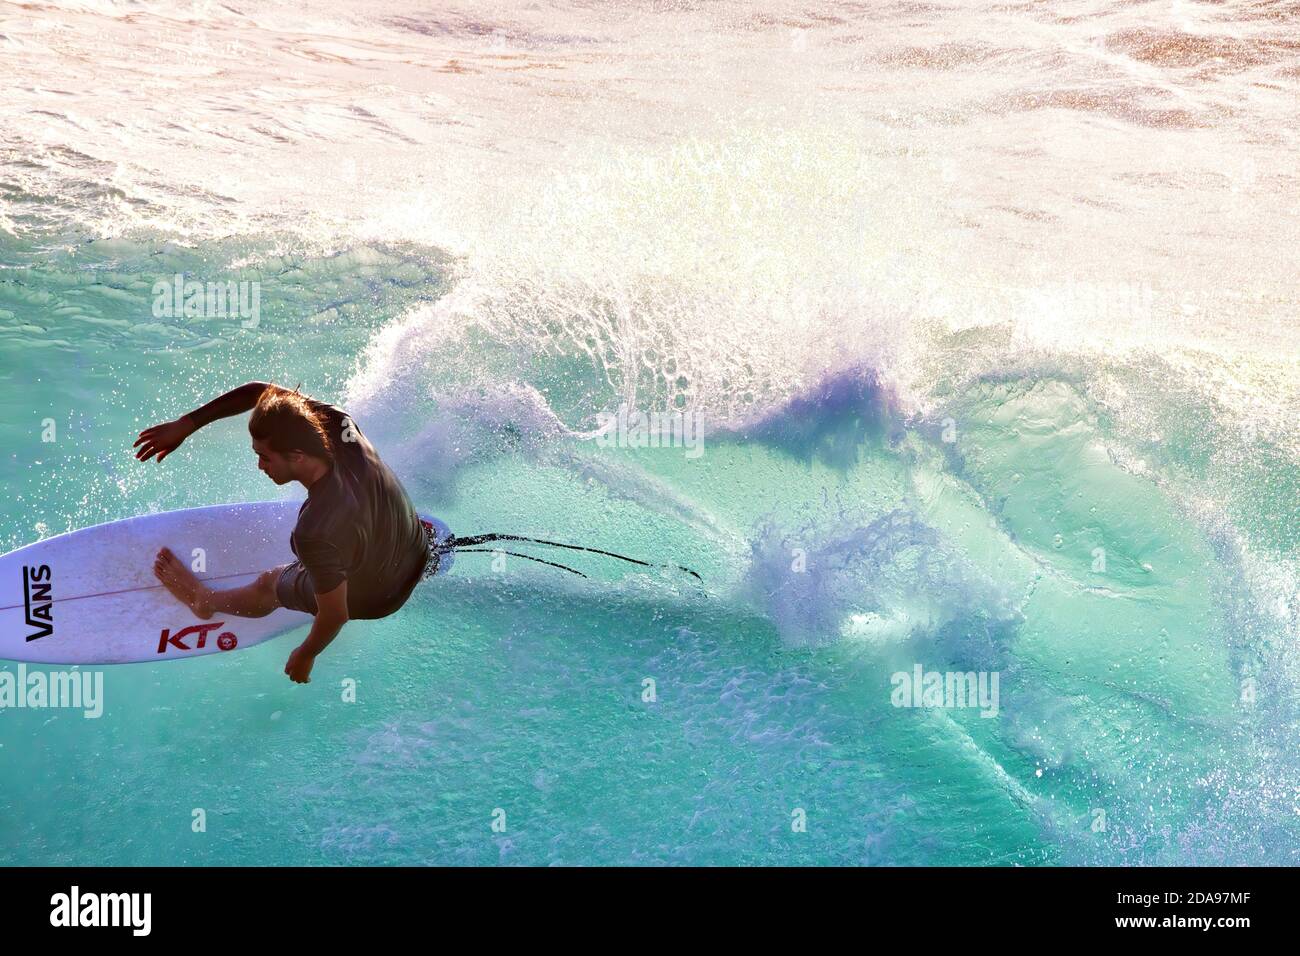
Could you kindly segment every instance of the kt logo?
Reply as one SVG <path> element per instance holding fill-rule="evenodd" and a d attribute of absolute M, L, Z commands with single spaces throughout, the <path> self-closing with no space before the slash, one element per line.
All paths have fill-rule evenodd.
<path fill-rule="evenodd" d="M 174 633 L 164 628 L 161 633 L 157 653 L 162 654 L 167 652 L 169 646 L 182 651 L 187 651 L 205 648 L 209 633 L 223 625 L 223 621 L 188 626 Z M 217 644 L 220 650 L 225 651 L 233 649 L 237 644 L 237 637 L 232 633 L 226 632 L 218 635 Z M 192 645 L 187 645 L 183 639 L 189 637 L 198 637 Z"/>

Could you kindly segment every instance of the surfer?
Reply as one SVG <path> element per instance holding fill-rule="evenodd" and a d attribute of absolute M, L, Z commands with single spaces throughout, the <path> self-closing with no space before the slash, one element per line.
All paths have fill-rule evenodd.
<path fill-rule="evenodd" d="M 295 480 L 308 490 L 289 543 L 297 560 L 268 570 L 247 586 L 223 590 L 208 588 L 166 547 L 157 552 L 153 573 L 168 591 L 202 620 L 216 613 L 259 618 L 282 606 L 315 616 L 308 637 L 290 654 L 284 671 L 294 682 L 307 683 L 315 658 L 332 642 L 348 619 L 376 619 L 392 614 L 404 604 L 421 578 L 430 554 L 430 527 L 422 522 L 402 485 L 345 411 L 274 384 L 249 382 L 170 422 L 143 429 L 135 443 L 137 461 L 163 460 L 196 430 L 216 420 L 250 411 L 249 430 L 260 470 L 279 486 Z"/>

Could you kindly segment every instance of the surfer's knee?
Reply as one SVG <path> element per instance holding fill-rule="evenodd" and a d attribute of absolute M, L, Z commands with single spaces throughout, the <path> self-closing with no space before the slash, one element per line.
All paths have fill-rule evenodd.
<path fill-rule="evenodd" d="M 276 588 L 281 569 L 277 568 L 260 573 L 255 583 L 257 592 L 271 603 L 272 608 L 278 606 L 278 600 L 276 592 Z"/>

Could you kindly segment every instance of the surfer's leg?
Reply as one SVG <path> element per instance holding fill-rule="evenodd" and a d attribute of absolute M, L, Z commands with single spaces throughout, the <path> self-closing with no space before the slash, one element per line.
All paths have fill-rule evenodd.
<path fill-rule="evenodd" d="M 255 581 L 246 586 L 224 590 L 209 590 L 210 603 L 213 613 L 231 614 L 244 617 L 264 617 L 280 606 L 276 593 L 276 582 L 282 569 L 276 568 L 261 573 Z"/>
<path fill-rule="evenodd" d="M 154 567 L 155 575 L 169 592 L 201 619 L 208 619 L 215 613 L 231 614 L 246 617 L 264 617 L 280 605 L 274 592 L 279 569 L 263 572 L 254 582 L 242 587 L 219 591 L 207 587 L 166 547 L 158 552 Z"/>

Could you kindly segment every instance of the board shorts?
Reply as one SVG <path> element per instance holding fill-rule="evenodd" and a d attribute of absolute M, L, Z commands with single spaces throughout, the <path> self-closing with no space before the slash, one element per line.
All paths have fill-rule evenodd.
<path fill-rule="evenodd" d="M 396 588 L 384 594 L 356 593 L 349 587 L 348 606 L 349 617 L 353 619 L 373 619 L 387 616 L 399 610 L 425 575 L 428 561 L 428 552 L 426 552 L 426 562 L 412 580 L 400 583 Z M 277 571 L 275 593 L 281 607 L 314 615 L 319 610 L 313 584 L 309 573 L 301 561 L 295 561 L 272 570 Z M 432 532 L 426 524 L 426 537 L 432 542 Z"/>
<path fill-rule="evenodd" d="M 290 564 L 280 566 L 276 586 L 276 595 L 280 606 L 293 610 L 306 612 L 314 615 L 318 609 L 310 576 L 300 561 L 295 561 Z"/>

